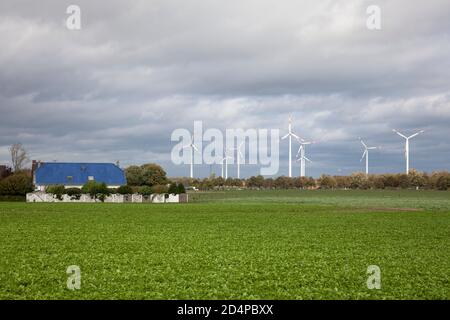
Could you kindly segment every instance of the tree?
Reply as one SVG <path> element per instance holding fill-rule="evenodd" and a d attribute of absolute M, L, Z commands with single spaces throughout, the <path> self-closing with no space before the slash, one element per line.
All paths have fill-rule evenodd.
<path fill-rule="evenodd" d="M 118 187 L 116 192 L 119 194 L 125 195 L 132 194 L 133 194 L 133 191 L 131 187 L 127 185 L 122 186 Z"/>
<path fill-rule="evenodd" d="M 225 183 L 225 179 L 219 176 L 214 179 L 213 183 L 215 187 L 223 187 Z"/>
<path fill-rule="evenodd" d="M 151 187 L 152 193 L 153 194 L 164 194 L 168 192 L 168 189 L 166 185 L 155 185 Z"/>
<path fill-rule="evenodd" d="M 166 173 L 162 167 L 156 164 L 152 163 L 148 164 L 145 164 L 141 166 L 142 170 L 143 170 L 142 175 L 143 173 L 143 183 L 150 186 L 167 184 L 168 180 L 167 181 Z"/>
<path fill-rule="evenodd" d="M 135 186 L 139 186 L 143 185 L 143 180 L 142 171 L 141 167 L 137 166 L 131 166 L 127 168 L 126 167 L 125 172 L 128 185 Z"/>
<path fill-rule="evenodd" d="M 22 170 L 28 160 L 27 152 L 26 151 L 21 143 L 16 143 L 11 146 L 10 149 L 11 158 L 13 170 L 14 172 L 18 172 Z"/>
<path fill-rule="evenodd" d="M 351 175 L 350 182 L 350 187 L 353 189 L 366 189 L 370 188 L 370 183 L 369 185 L 367 175 L 361 172 L 357 172 L 359 173 L 354 173 Z"/>
<path fill-rule="evenodd" d="M 144 196 L 148 196 L 152 194 L 153 192 L 152 188 L 148 186 L 141 186 L 139 189 L 138 193 Z"/>
<path fill-rule="evenodd" d="M 263 187 L 264 183 L 264 177 L 261 175 L 257 175 L 259 176 L 253 176 L 248 179 L 248 187 L 255 188 L 259 188 Z"/>
<path fill-rule="evenodd" d="M 178 188 L 178 192 L 176 193 L 181 194 L 186 193 L 186 191 L 184 185 L 181 183 L 179 183 L 177 187 Z"/>
<path fill-rule="evenodd" d="M 166 173 L 162 167 L 158 165 L 153 163 L 148 163 L 150 164 L 145 164 L 141 166 L 131 166 L 124 170 L 127 178 L 128 185 L 133 186 L 140 186 L 145 185 L 150 186 L 167 184 L 168 180 L 167 181 Z"/>
<path fill-rule="evenodd" d="M 448 174 L 442 174 L 437 180 L 436 184 L 436 188 L 443 191 L 448 190 L 450 187 L 450 175 Z"/>
<path fill-rule="evenodd" d="M 279 177 L 277 177 L 274 182 L 275 187 L 279 189 L 288 189 L 293 187 L 294 185 L 293 179 L 289 177 L 281 176 Z"/>
<path fill-rule="evenodd" d="M 98 198 L 103 202 L 105 198 L 109 193 L 109 189 L 108 189 L 106 184 L 105 183 L 101 183 L 94 181 L 88 181 L 81 189 L 84 194 L 88 194 L 94 199 Z"/>
<path fill-rule="evenodd" d="M 352 178 L 348 176 L 337 176 L 333 177 L 335 178 L 337 184 L 337 188 L 341 188 L 346 189 L 350 188 L 352 184 Z"/>
<path fill-rule="evenodd" d="M 33 185 L 31 177 L 21 173 L 17 173 L 7 177 L 0 182 L 0 195 L 25 195 L 29 192 L 33 192 Z"/>
<path fill-rule="evenodd" d="M 178 194 L 178 187 L 176 183 L 171 183 L 169 187 L 168 192 L 170 194 Z"/>
<path fill-rule="evenodd" d="M 409 185 L 410 185 L 418 189 L 426 185 L 426 181 L 423 173 L 421 173 L 414 169 L 411 169 L 408 176 L 409 180 Z"/>
<path fill-rule="evenodd" d="M 410 184 L 410 182 L 409 178 L 407 174 L 398 174 L 397 177 L 398 183 L 400 188 L 405 189 L 409 188 Z"/>
<path fill-rule="evenodd" d="M 46 187 L 46 192 L 54 195 L 58 200 L 62 200 L 65 193 L 66 192 L 65 187 L 64 185 L 51 185 Z"/>
<path fill-rule="evenodd" d="M 318 183 L 321 189 L 331 189 L 335 188 L 337 184 L 335 178 L 331 176 L 327 175 L 323 175 L 319 178 Z"/>

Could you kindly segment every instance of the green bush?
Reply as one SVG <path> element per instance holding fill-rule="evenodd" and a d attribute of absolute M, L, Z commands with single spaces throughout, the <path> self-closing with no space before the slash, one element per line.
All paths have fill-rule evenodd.
<path fill-rule="evenodd" d="M 23 195 L 0 195 L 0 203 L 1 201 L 10 202 L 24 202 L 26 201 L 26 197 Z"/>
<path fill-rule="evenodd" d="M 436 183 L 436 188 L 443 191 L 448 190 L 450 187 L 450 176 L 443 175 L 439 177 Z"/>
<path fill-rule="evenodd" d="M 318 183 L 321 189 L 333 189 L 336 187 L 337 183 L 334 177 L 327 175 L 323 175 L 319 178 Z"/>
<path fill-rule="evenodd" d="M 47 186 L 45 191 L 54 195 L 58 200 L 62 200 L 63 196 L 65 193 L 66 192 L 65 187 L 64 185 L 49 185 L 51 186 Z"/>
<path fill-rule="evenodd" d="M 171 194 L 178 194 L 178 187 L 176 183 L 171 183 L 168 189 L 168 193 Z"/>
<path fill-rule="evenodd" d="M 82 188 L 82 193 L 87 194 L 88 194 L 95 199 L 99 198 L 102 202 L 104 201 L 106 196 L 110 194 L 110 192 L 105 183 L 101 183 L 94 181 L 88 181 Z"/>
<path fill-rule="evenodd" d="M 138 189 L 138 193 L 144 196 L 148 196 L 152 194 L 152 188 L 148 186 L 143 186 Z"/>
<path fill-rule="evenodd" d="M 66 194 L 71 197 L 72 200 L 79 200 L 81 197 L 82 192 L 81 189 L 77 188 L 67 188 L 65 191 Z"/>
<path fill-rule="evenodd" d="M 122 186 L 121 185 L 118 189 L 117 187 L 117 193 L 124 195 L 131 194 L 133 194 L 133 190 L 130 186 L 126 185 Z"/>
<path fill-rule="evenodd" d="M 184 185 L 185 184 L 179 183 L 177 187 L 178 191 L 176 192 L 179 194 L 187 193 L 186 192 Z"/>
<path fill-rule="evenodd" d="M 168 189 L 166 185 L 156 185 L 151 187 L 152 193 L 153 194 L 163 194 L 168 192 Z"/>
<path fill-rule="evenodd" d="M 28 193 L 33 191 L 33 184 L 30 176 L 20 173 L 11 175 L 0 181 L 0 195 L 9 195 L 13 196 L 18 195 L 25 195 Z"/>
<path fill-rule="evenodd" d="M 108 188 L 109 195 L 110 194 L 114 194 L 118 193 L 117 190 L 119 189 L 115 188 Z"/>

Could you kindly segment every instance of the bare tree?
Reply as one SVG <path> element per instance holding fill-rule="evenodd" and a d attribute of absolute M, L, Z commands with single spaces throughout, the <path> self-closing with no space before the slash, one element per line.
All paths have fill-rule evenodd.
<path fill-rule="evenodd" d="M 14 172 L 17 172 L 23 169 L 25 165 L 28 160 L 28 156 L 26 151 L 21 143 L 16 143 L 11 146 L 10 149 L 12 164 L 12 165 Z"/>

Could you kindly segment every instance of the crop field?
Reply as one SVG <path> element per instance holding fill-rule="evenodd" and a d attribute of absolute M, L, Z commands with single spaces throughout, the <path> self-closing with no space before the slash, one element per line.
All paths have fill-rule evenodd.
<path fill-rule="evenodd" d="M 193 193 L 189 204 L 57 204 L 0 202 L 0 299 L 450 299 L 450 193 L 434 191 L 241 191 Z M 66 271 L 70 265 L 80 266 L 81 286 L 79 290 L 68 290 L 66 283 L 69 276 Z M 367 267 L 377 265 L 381 272 L 381 289 L 368 289 Z"/>

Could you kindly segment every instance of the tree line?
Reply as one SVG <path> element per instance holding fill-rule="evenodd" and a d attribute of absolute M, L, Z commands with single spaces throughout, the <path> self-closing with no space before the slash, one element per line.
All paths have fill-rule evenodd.
<path fill-rule="evenodd" d="M 363 190 L 374 189 L 423 189 L 446 190 L 450 189 L 450 172 L 444 171 L 434 172 L 430 174 L 411 170 L 409 174 L 375 174 L 367 175 L 363 173 L 354 173 L 349 176 L 327 175 L 323 175 L 318 178 L 308 177 L 291 177 L 282 176 L 275 178 L 266 178 L 262 176 L 253 176 L 247 179 L 239 179 L 231 178 L 225 179 L 213 176 L 202 179 L 178 178 L 172 179 L 186 185 L 204 190 L 243 188 L 260 189 L 359 189 Z"/>

